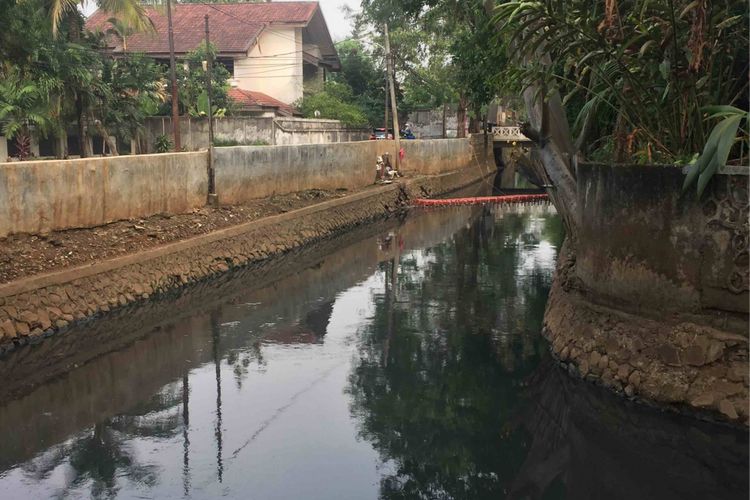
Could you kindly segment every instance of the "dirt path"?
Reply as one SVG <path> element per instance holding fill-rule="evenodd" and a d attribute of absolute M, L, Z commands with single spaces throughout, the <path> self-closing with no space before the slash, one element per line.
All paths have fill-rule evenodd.
<path fill-rule="evenodd" d="M 187 214 L 175 215 L 156 215 L 146 218 L 115 222 L 100 227 L 56 231 L 43 235 L 19 234 L 0 239 L 0 284 L 20 278 L 135 252 L 207 233 L 219 229 L 301 208 L 330 199 L 344 196 L 347 192 L 335 191 L 309 190 L 301 192 L 259 200 L 240 206 L 231 206 L 215 208 L 205 207 Z"/>

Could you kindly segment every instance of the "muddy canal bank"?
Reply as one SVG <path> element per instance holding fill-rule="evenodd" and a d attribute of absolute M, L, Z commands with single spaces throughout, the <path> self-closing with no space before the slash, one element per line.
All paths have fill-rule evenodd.
<path fill-rule="evenodd" d="M 30 342 L 36 342 L 76 323 L 160 295 L 167 294 L 188 284 L 214 278 L 233 269 L 243 268 L 287 253 L 297 248 L 340 235 L 350 229 L 381 219 L 397 216 L 407 209 L 410 198 L 439 195 L 471 185 L 484 190 L 488 189 L 489 181 L 482 182 L 487 173 L 478 167 L 440 175 L 412 178 L 400 183 L 374 188 L 300 209 L 227 228 L 141 252 L 47 274 L 18 280 L 0 285 L 0 348 L 6 351 Z"/>

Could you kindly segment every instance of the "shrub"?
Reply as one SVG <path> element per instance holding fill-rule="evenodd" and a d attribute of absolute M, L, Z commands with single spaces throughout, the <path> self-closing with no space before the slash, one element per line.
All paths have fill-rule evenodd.
<path fill-rule="evenodd" d="M 174 149 L 174 145 L 170 138 L 166 134 L 161 134 L 156 137 L 154 143 L 154 148 L 156 153 L 165 153 Z"/>

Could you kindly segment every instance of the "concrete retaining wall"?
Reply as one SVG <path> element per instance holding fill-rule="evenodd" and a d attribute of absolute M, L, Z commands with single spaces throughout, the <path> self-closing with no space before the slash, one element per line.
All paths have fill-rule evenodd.
<path fill-rule="evenodd" d="M 221 204 L 238 204 L 253 199 L 310 189 L 341 189 L 354 190 L 373 183 L 375 175 L 375 158 L 389 147 L 386 141 L 364 141 L 354 143 L 305 145 L 301 146 L 243 146 L 214 149 L 213 164 L 215 171 L 216 190 Z"/>
<path fill-rule="evenodd" d="M 704 310 L 719 310 L 747 315 L 750 298 L 748 291 L 748 208 L 747 171 L 742 175 L 716 175 L 710 188 L 699 201 L 693 192 L 683 195 L 681 188 L 685 176 L 679 168 L 668 166 L 617 166 L 584 164 L 578 167 L 578 193 L 580 240 L 577 245 L 577 275 L 597 298 L 622 306 L 624 302 L 638 309 L 700 313 Z"/>
<path fill-rule="evenodd" d="M 568 365 L 571 372 L 633 397 L 712 418 L 748 425 L 748 390 L 750 386 L 748 367 L 748 178 L 746 168 L 730 175 L 716 175 L 700 201 L 693 192 L 682 195 L 683 171 L 673 166 L 618 166 L 581 164 L 578 168 L 578 239 L 567 242 L 559 258 L 558 273 L 549 298 L 545 318 L 545 333 L 559 359 Z"/>
<path fill-rule="evenodd" d="M 402 167 L 405 173 L 436 174 L 458 169 L 468 168 L 476 161 L 473 154 L 471 138 L 451 139 L 416 140 L 400 141 L 405 151 L 405 155 Z M 477 135 L 473 140 L 480 150 L 483 143 L 483 135 Z M 491 139 L 489 145 L 490 149 L 492 145 Z"/>
<path fill-rule="evenodd" d="M 319 144 L 295 146 L 247 146 L 215 149 L 213 166 L 216 172 L 216 189 L 221 204 L 238 204 L 252 199 L 310 189 L 340 189 L 355 190 L 373 184 L 375 177 L 375 164 L 377 156 L 389 152 L 394 159 L 396 154 L 395 141 L 363 141 L 343 144 Z M 407 175 L 430 175 L 468 168 L 487 168 L 487 161 L 492 161 L 492 144 L 485 146 L 482 135 L 472 139 L 400 141 L 405 154 L 401 170 Z"/>
<path fill-rule="evenodd" d="M 274 141 L 270 144 L 279 145 L 318 144 L 351 142 L 368 140 L 371 132 L 369 128 L 355 127 L 349 127 L 337 120 L 298 118 L 277 118 L 273 120 L 274 130 Z"/>
<path fill-rule="evenodd" d="M 98 226 L 112 221 L 163 213 L 183 213 L 205 205 L 207 198 L 208 174 L 208 152 L 126 156 L 88 159 L 0 163 L 0 238 L 14 233 L 40 233 L 62 229 Z M 363 141 L 349 143 L 284 146 L 245 146 L 214 148 L 217 194 L 222 204 L 237 204 L 264 197 L 312 189 L 335 189 L 358 190 L 374 183 L 376 157 L 386 152 L 396 156 L 395 141 Z M 491 144 L 487 149 L 480 136 L 474 139 L 402 141 L 405 152 L 403 171 L 410 176 L 441 173 L 469 168 L 489 168 L 493 165 Z"/>
<path fill-rule="evenodd" d="M 0 165 L 0 237 L 19 232 L 38 233 L 67 228 L 98 226 L 116 220 L 153 215 L 157 213 L 182 213 L 205 204 L 207 196 L 207 152 L 157 155 L 146 155 L 70 160 L 59 160 L 5 163 Z"/>

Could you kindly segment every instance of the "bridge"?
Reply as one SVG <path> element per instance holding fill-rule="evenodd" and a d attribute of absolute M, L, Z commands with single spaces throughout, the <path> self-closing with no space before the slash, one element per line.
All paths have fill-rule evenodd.
<path fill-rule="evenodd" d="M 496 126 L 492 127 L 493 142 L 508 143 L 519 143 L 530 144 L 532 141 L 521 132 L 520 127 L 516 126 Z"/>

